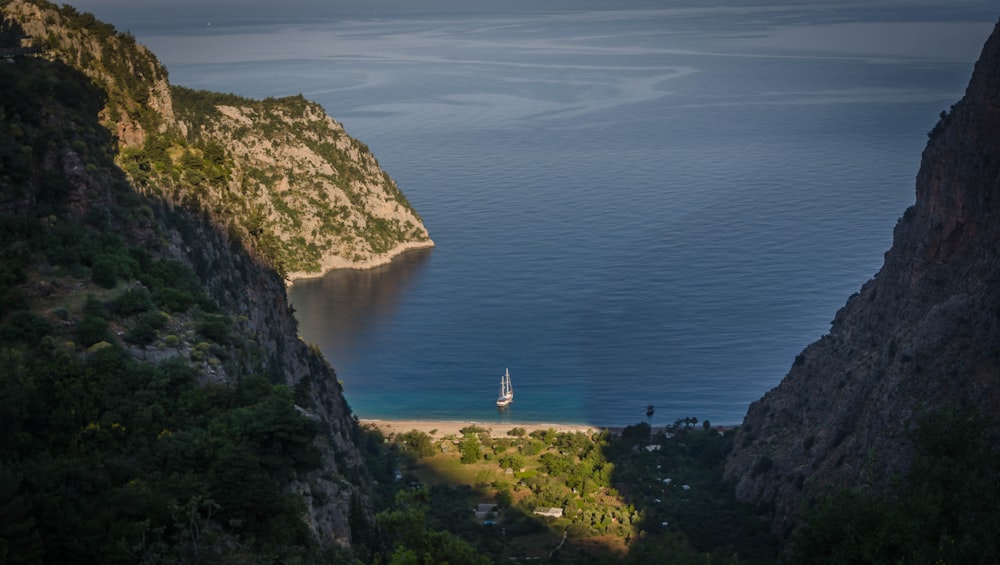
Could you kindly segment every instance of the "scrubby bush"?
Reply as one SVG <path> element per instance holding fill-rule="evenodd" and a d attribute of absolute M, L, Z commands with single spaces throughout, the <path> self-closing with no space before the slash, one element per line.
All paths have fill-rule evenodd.
<path fill-rule="evenodd" d="M 76 341 L 85 348 L 87 348 L 101 341 L 109 341 L 113 339 L 112 333 L 107 322 L 104 318 L 93 315 L 86 316 L 76 325 L 75 332 Z"/>
<path fill-rule="evenodd" d="M 155 293 L 155 297 L 159 302 L 162 307 L 171 312 L 177 313 L 181 313 L 185 312 L 195 304 L 195 298 L 191 293 L 172 287 L 165 287 L 160 289 Z"/>
<path fill-rule="evenodd" d="M 18 342 L 28 345 L 35 345 L 43 337 L 49 334 L 52 327 L 46 319 L 28 310 L 15 310 L 0 328 L 0 339 L 5 341 Z"/>
<path fill-rule="evenodd" d="M 105 288 L 113 288 L 119 279 L 131 278 L 133 271 L 134 261 L 126 255 L 120 254 L 98 253 L 94 258 L 92 266 L 91 277 L 94 283 Z"/>
<path fill-rule="evenodd" d="M 111 310 L 116 314 L 123 316 L 129 316 L 145 312 L 149 310 L 153 307 L 152 297 L 146 289 L 141 287 L 134 287 L 127 290 L 123 293 L 111 303 Z"/>
<path fill-rule="evenodd" d="M 156 311 L 151 311 L 140 314 L 124 337 L 125 340 L 138 345 L 145 346 L 150 344 L 157 339 L 158 331 L 164 326 L 167 320 L 166 316 L 160 312 Z"/>
<path fill-rule="evenodd" d="M 204 339 L 220 343 L 228 343 L 231 336 L 231 320 L 226 316 L 222 315 L 206 314 L 202 320 L 197 325 L 197 331 Z"/>

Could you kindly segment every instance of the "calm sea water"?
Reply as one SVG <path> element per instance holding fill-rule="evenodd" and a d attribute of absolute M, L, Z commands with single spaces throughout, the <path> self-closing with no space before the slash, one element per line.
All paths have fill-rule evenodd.
<path fill-rule="evenodd" d="M 437 247 L 371 271 L 341 272 L 295 284 L 288 290 L 305 340 L 318 344 L 336 368 L 353 409 L 362 418 L 423 418 L 628 424 L 644 420 L 647 403 L 655 405 L 654 426 L 691 415 L 717 423 L 739 423 L 749 403 L 777 384 L 802 348 L 825 333 L 838 307 L 880 268 L 896 220 L 911 202 L 920 153 L 939 112 L 959 99 L 996 14 L 984 3 L 851 6 L 849 11 L 836 5 L 666 8 L 660 1 L 609 10 L 593 2 L 546 11 L 385 13 L 322 9 L 306 16 L 264 21 L 239 12 L 207 22 L 129 20 L 118 24 L 159 54 L 176 84 L 259 97 L 301 93 L 319 102 L 356 137 L 367 143 L 424 218 Z M 507 411 L 494 406 L 501 373 L 509 367 L 517 396 Z"/>

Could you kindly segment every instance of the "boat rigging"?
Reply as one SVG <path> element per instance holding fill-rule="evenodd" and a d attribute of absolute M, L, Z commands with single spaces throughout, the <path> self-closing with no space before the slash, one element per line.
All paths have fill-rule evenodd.
<path fill-rule="evenodd" d="M 505 369 L 505 373 L 501 376 L 500 393 L 496 402 L 497 406 L 501 408 L 508 406 L 513 401 L 513 391 L 510 380 L 509 369 Z"/>

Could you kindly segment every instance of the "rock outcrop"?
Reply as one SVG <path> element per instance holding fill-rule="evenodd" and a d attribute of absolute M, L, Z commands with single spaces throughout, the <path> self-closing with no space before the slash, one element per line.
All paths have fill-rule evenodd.
<path fill-rule="evenodd" d="M 83 72 L 107 93 L 107 103 L 100 116 L 117 143 L 116 160 L 140 190 L 174 204 L 199 209 L 288 279 L 319 276 L 335 268 L 366 268 L 383 264 L 407 250 L 434 246 L 421 218 L 365 145 L 348 135 L 341 124 L 327 115 L 321 106 L 297 96 L 259 101 L 232 95 L 193 90 L 170 85 L 166 68 L 132 36 L 68 6 L 60 8 L 42 1 L 12 0 L 2 9 L 25 30 L 27 44 L 43 48 L 44 57 L 61 61 Z"/>
<path fill-rule="evenodd" d="M 786 535 L 794 528 L 796 514 L 814 486 L 830 484 L 885 486 L 894 474 L 907 468 L 912 451 L 907 433 L 919 415 L 943 407 L 971 405 L 990 415 L 1000 411 L 1000 118 L 1000 24 L 985 45 L 963 98 L 943 115 L 930 134 L 916 181 L 916 200 L 899 221 L 882 269 L 837 313 L 828 334 L 802 351 L 781 383 L 750 406 L 726 465 L 725 476 L 735 483 L 737 496 L 772 514 L 775 533 Z"/>

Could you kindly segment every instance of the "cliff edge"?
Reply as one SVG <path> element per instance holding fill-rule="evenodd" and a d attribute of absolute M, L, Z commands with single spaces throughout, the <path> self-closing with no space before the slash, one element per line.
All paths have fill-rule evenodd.
<path fill-rule="evenodd" d="M 116 161 L 139 191 L 172 204 L 204 212 L 222 229 L 289 280 L 320 275 L 334 268 L 365 268 L 383 264 L 405 250 L 434 246 L 421 217 L 364 144 L 353 138 L 317 104 L 299 96 L 255 100 L 231 94 L 194 90 L 169 84 L 167 69 L 136 38 L 69 6 L 58 7 L 42 0 L 12 0 L 3 4 L 2 10 L 25 31 L 25 43 L 42 48 L 44 58 L 61 61 L 87 74 L 107 95 L 106 105 L 99 117 L 112 134 L 117 152 Z"/>
<path fill-rule="evenodd" d="M 930 133 L 916 180 L 916 200 L 899 221 L 882 269 L 836 314 L 829 334 L 804 349 L 780 384 L 750 406 L 726 464 L 725 477 L 734 482 L 738 497 L 773 515 L 773 530 L 784 537 L 794 528 L 797 514 L 816 486 L 831 484 L 885 486 L 894 474 L 907 468 L 913 450 L 907 434 L 918 416 L 941 407 L 972 406 L 989 415 L 1000 411 L 1000 57 L 1000 23 L 985 44 L 963 98 L 945 113 Z"/>

